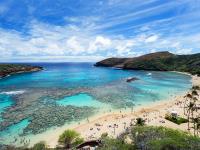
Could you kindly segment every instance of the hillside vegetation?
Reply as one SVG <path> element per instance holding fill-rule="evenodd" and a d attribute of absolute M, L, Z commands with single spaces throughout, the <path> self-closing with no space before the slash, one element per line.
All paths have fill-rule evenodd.
<path fill-rule="evenodd" d="M 42 70 L 42 67 L 34 66 L 27 65 L 21 64 L 0 64 L 0 77 L 3 77 L 13 74 L 27 72 L 31 72 L 38 71 Z"/>
<path fill-rule="evenodd" d="M 145 55 L 139 57 L 131 58 L 109 58 L 96 63 L 95 66 L 114 67 L 116 67 L 124 69 L 143 70 L 158 71 L 174 71 L 187 72 L 193 74 L 193 75 L 196 74 L 200 76 L 200 53 L 196 54 L 186 55 L 177 55 L 164 51 L 166 52 L 161 52 L 153 53 Z"/>
<path fill-rule="evenodd" d="M 116 138 L 112 138 L 107 135 L 106 133 L 102 135 L 100 139 L 101 143 L 96 149 L 99 150 L 200 150 L 200 138 L 196 136 L 194 136 L 185 132 L 168 128 L 164 127 L 145 126 L 141 125 L 136 125 L 138 126 L 134 126 L 131 130 L 127 131 L 121 135 Z M 43 141 L 40 142 L 34 145 L 33 147 L 29 148 L 26 146 L 15 148 L 17 147 L 3 145 L 5 146 L 0 146 L 0 149 L 5 150 L 64 150 L 68 149 L 73 150 L 77 149 L 76 147 L 83 139 L 80 138 L 78 133 L 74 131 L 69 131 L 70 130 L 66 131 L 60 136 L 59 141 L 62 141 L 62 146 L 57 146 L 57 148 L 48 148 L 48 145 Z M 70 144 L 70 148 L 65 146 L 69 146 Z"/>
<path fill-rule="evenodd" d="M 191 135 L 182 131 L 170 129 L 170 128 L 163 127 L 145 126 L 137 126 L 133 128 L 132 128 L 131 132 L 127 133 L 126 133 L 122 136 L 115 139 L 107 137 L 102 137 L 102 141 L 103 143 L 102 147 L 99 147 L 98 150 L 150 150 L 200 150 L 200 138 Z M 129 139 L 129 142 L 127 142 L 127 139 Z"/>

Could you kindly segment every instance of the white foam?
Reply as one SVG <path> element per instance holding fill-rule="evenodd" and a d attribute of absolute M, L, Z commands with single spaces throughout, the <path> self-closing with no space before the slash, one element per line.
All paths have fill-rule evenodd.
<path fill-rule="evenodd" d="M 149 76 L 150 76 L 153 74 L 151 73 L 146 74 Z"/>
<path fill-rule="evenodd" d="M 0 94 L 3 94 L 12 95 L 22 94 L 26 91 L 22 90 L 17 90 L 19 91 L 15 91 L 1 92 Z"/>

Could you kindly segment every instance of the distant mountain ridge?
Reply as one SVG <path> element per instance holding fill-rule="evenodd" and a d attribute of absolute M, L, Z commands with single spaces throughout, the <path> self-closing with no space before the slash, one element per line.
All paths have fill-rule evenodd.
<path fill-rule="evenodd" d="M 159 71 L 174 71 L 187 72 L 192 74 L 196 74 L 200 76 L 200 53 L 188 55 L 176 55 L 171 53 L 167 51 L 162 51 L 164 52 L 160 52 L 152 53 L 148 54 L 137 57 L 131 58 L 109 58 L 96 63 L 95 66 L 114 67 L 125 69 L 140 70 Z"/>

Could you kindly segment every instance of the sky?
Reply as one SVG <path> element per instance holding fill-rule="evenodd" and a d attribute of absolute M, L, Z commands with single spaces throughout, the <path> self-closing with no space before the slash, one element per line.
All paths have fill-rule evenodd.
<path fill-rule="evenodd" d="M 190 54 L 200 52 L 200 0 L 0 0 L 0 62 L 72 62 L 81 62 L 97 61 L 109 57 L 136 57 L 148 53 L 160 51 L 169 51 L 176 54 Z"/>

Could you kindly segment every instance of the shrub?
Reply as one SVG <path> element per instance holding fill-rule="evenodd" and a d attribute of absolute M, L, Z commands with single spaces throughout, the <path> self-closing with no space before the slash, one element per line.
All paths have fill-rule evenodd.
<path fill-rule="evenodd" d="M 35 144 L 31 149 L 34 150 L 45 150 L 46 148 L 47 147 L 45 142 L 43 141 L 40 142 Z"/>
<path fill-rule="evenodd" d="M 102 141 L 102 146 L 98 147 L 97 150 L 135 150 L 134 146 L 132 144 L 128 144 L 123 141 L 125 140 L 119 139 L 115 139 L 107 137 L 105 137 L 101 139 Z"/>
<path fill-rule="evenodd" d="M 107 131 L 106 133 L 102 133 L 101 138 L 104 138 L 108 136 L 108 135 Z"/>
<path fill-rule="evenodd" d="M 142 118 L 137 118 L 136 121 L 137 119 L 136 125 L 142 126 L 145 125 L 145 120 Z"/>
<path fill-rule="evenodd" d="M 61 135 L 60 136 L 58 141 L 61 145 L 65 146 L 63 147 L 69 149 L 71 148 L 78 145 L 79 144 L 80 144 L 84 141 L 83 138 L 80 137 L 80 134 L 73 130 L 67 130 Z"/>

